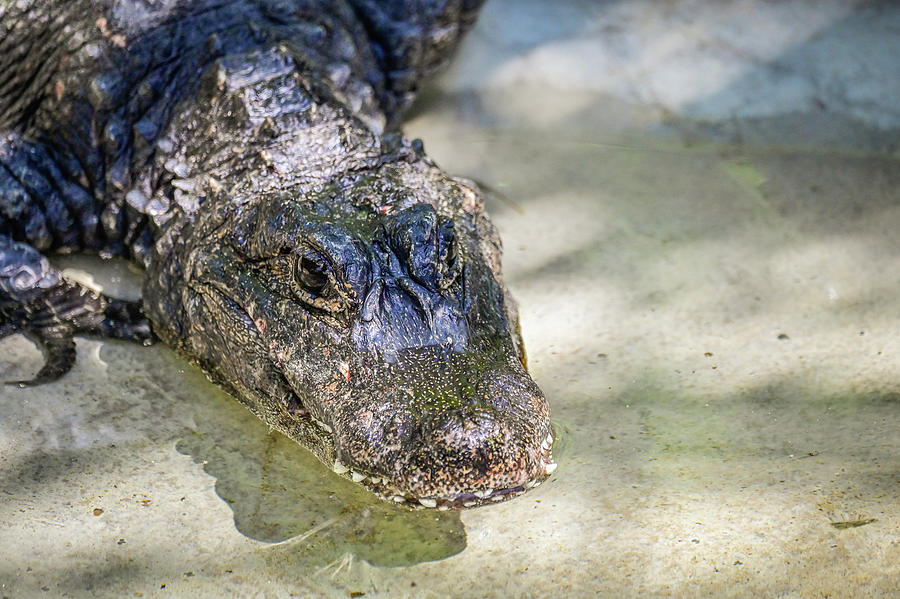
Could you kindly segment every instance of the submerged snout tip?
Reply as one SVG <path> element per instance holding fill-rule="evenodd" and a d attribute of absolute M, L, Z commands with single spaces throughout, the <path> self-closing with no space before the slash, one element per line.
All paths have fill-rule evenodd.
<path fill-rule="evenodd" d="M 334 419 L 338 461 L 335 470 L 366 486 L 384 498 L 402 504 L 443 509 L 463 508 L 507 499 L 538 485 L 554 472 L 556 467 L 552 454 L 553 438 L 547 402 L 542 392 L 524 370 L 505 363 L 489 369 L 476 369 L 467 364 L 447 364 L 429 361 L 430 371 L 439 371 L 440 377 L 431 376 L 426 382 L 418 380 L 424 367 L 395 369 L 390 377 L 384 377 L 382 393 L 357 396 L 352 402 L 340 404 L 340 411 Z"/>
<path fill-rule="evenodd" d="M 549 422 L 523 420 L 508 413 L 484 409 L 478 410 L 463 410 L 442 414 L 426 424 L 421 431 L 421 442 L 416 450 L 397 463 L 395 473 L 398 480 L 404 480 L 409 494 L 418 497 L 441 497 L 451 499 L 463 499 L 471 495 L 482 498 L 500 493 L 525 490 L 530 481 L 546 478 L 556 467 L 549 458 L 550 447 Z"/>

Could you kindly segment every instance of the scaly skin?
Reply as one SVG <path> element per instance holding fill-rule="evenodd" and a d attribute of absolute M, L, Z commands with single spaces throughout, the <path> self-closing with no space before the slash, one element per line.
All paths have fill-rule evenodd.
<path fill-rule="evenodd" d="M 59 378 L 74 361 L 73 335 L 80 333 L 150 342 L 153 333 L 196 363 L 265 422 L 312 450 L 327 465 L 386 499 L 411 505 L 448 509 L 507 499 L 544 480 L 553 470 L 548 403 L 525 370 L 515 306 L 501 280 L 499 242 L 474 183 L 446 176 L 422 151 L 394 131 L 398 113 L 411 99 L 416 80 L 453 46 L 479 4 L 438 2 L 242 2 L 180 1 L 148 13 L 139 0 L 108 1 L 59 16 L 0 0 L 0 19 L 6 32 L 0 50 L 39 38 L 40 48 L 15 55 L 0 86 L 0 126 L 8 132 L 0 145 L 0 336 L 24 331 L 46 351 L 47 363 L 33 383 Z M 107 298 L 63 279 L 40 253 L 91 249 L 105 255 L 128 255 L 146 269 L 142 307 Z"/>

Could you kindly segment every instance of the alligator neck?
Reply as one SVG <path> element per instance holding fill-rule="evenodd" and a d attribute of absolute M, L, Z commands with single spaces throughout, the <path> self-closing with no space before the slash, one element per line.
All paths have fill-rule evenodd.
<path fill-rule="evenodd" d="M 282 44 L 224 57 L 209 67 L 199 81 L 197 92 L 178 106 L 166 133 L 159 138 L 153 162 L 137 174 L 137 183 L 125 197 L 135 208 L 152 216 L 162 232 L 171 223 L 192 221 L 198 211 L 209 212 L 207 202 L 211 200 L 237 207 L 261 195 L 289 189 L 296 193 L 320 187 L 348 172 L 376 167 L 386 152 L 382 141 L 383 115 L 374 108 L 372 89 L 359 81 L 349 84 L 342 69 L 326 73 L 304 69 L 298 56 Z M 394 135 L 387 138 L 396 144 Z"/>

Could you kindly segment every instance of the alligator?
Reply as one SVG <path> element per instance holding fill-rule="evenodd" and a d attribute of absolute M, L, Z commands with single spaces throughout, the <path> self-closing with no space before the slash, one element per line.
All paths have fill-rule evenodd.
<path fill-rule="evenodd" d="M 474 20 L 482 0 L 0 0 L 0 338 L 21 332 L 41 349 L 46 361 L 33 379 L 14 383 L 22 387 L 55 381 L 71 369 L 76 357 L 74 335 L 169 344 L 273 428 L 309 449 L 335 472 L 400 505 L 447 510 L 506 500 L 540 484 L 556 469 L 547 400 L 527 372 L 516 307 L 500 274 L 501 244 L 476 183 L 444 173 L 426 154 L 421 142 L 403 137 L 399 121 L 423 77 L 442 64 Z M 73 251 L 130 259 L 145 271 L 140 302 L 112 298 L 64 277 L 46 256 Z"/>

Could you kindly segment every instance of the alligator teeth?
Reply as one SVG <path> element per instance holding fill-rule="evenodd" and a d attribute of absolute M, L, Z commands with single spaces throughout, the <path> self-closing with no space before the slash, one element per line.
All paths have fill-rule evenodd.
<path fill-rule="evenodd" d="M 495 502 L 501 501 L 506 498 L 504 495 L 495 495 L 497 496 L 492 496 L 490 499 Z"/>
<path fill-rule="evenodd" d="M 438 510 L 441 511 L 447 511 L 451 508 L 447 505 L 443 504 L 439 506 L 438 505 Z"/>
<path fill-rule="evenodd" d="M 537 480 L 537 479 L 533 479 L 526 482 L 525 487 L 526 489 L 530 489 L 538 485 L 536 484 L 539 484 Z"/>
<path fill-rule="evenodd" d="M 332 434 L 332 428 L 328 425 L 322 421 L 311 415 L 311 419 L 320 427 L 330 434 L 331 432 Z"/>
<path fill-rule="evenodd" d="M 429 498 L 418 498 L 418 502 L 425 507 L 432 508 L 436 507 L 437 503 L 435 499 Z"/>
<path fill-rule="evenodd" d="M 398 495 L 396 495 L 392 497 L 392 501 L 396 502 L 397 503 L 405 503 L 406 501 L 405 497 Z"/>
<path fill-rule="evenodd" d="M 544 470 L 547 475 L 551 474 L 557 469 L 558 465 L 558 464 L 554 462 L 552 462 L 544 464 Z"/>
<path fill-rule="evenodd" d="M 477 502 L 473 501 L 465 501 L 467 502 L 463 502 L 463 506 L 466 507 L 471 507 L 475 505 L 476 505 Z"/>
<path fill-rule="evenodd" d="M 344 464 L 339 460 L 335 460 L 332 469 L 335 473 L 340 474 L 344 474 L 350 471 L 349 467 Z"/>
<path fill-rule="evenodd" d="M 553 438 L 551 434 L 548 434 L 544 441 L 543 441 L 541 445 L 542 449 L 547 450 L 551 449 Z"/>
<path fill-rule="evenodd" d="M 174 149 L 174 142 L 170 139 L 166 137 L 162 137 L 157 142 L 157 148 L 161 150 L 162 152 L 167 154 L 172 152 Z"/>
<path fill-rule="evenodd" d="M 484 499 L 488 497 L 493 493 L 493 489 L 487 489 L 483 491 L 476 491 L 472 493 L 477 497 Z"/>
<path fill-rule="evenodd" d="M 353 482 L 358 483 L 364 480 L 366 477 L 365 475 L 355 471 L 350 471 L 351 478 Z"/>

